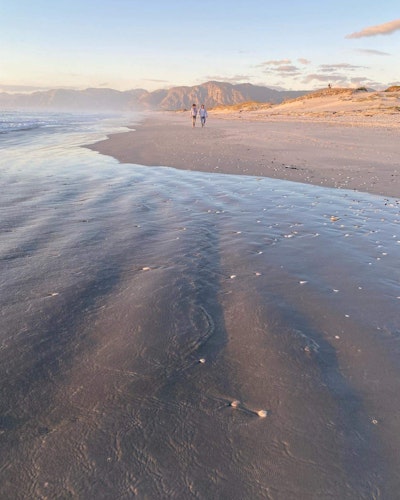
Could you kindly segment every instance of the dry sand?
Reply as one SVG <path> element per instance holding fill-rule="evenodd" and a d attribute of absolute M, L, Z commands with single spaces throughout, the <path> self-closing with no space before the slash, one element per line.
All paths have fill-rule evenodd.
<path fill-rule="evenodd" d="M 400 193 L 400 149 L 399 144 L 400 116 L 392 113 L 371 115 L 367 113 L 332 115 L 310 113 L 306 114 L 278 114 L 276 110 L 235 112 L 211 111 L 205 128 L 201 128 L 199 122 L 194 130 L 191 126 L 189 114 L 166 112 L 147 114 L 134 131 L 115 135 L 90 147 L 100 153 L 112 156 L 124 163 L 133 163 L 149 166 L 167 166 L 179 169 L 270 177 L 330 187 L 352 189 L 387 196 L 398 197 Z M 298 103 L 285 106 L 291 110 L 298 107 Z"/>

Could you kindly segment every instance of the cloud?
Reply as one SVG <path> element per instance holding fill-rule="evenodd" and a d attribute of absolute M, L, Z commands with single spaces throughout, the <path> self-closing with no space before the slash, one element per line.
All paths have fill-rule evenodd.
<path fill-rule="evenodd" d="M 338 74 L 324 75 L 319 74 L 315 73 L 316 74 L 310 74 L 304 77 L 302 80 L 303 83 L 308 84 L 312 82 L 316 82 L 331 83 L 337 86 L 342 87 L 346 87 L 355 88 L 368 85 L 368 87 L 383 86 L 376 82 L 371 81 L 368 77 L 359 77 L 347 78 L 346 76 Z"/>
<path fill-rule="evenodd" d="M 356 78 L 352 78 L 349 80 L 352 85 L 357 86 L 365 85 L 368 81 L 369 84 L 371 81 L 370 79 L 361 77 L 354 77 Z"/>
<path fill-rule="evenodd" d="M 311 61 L 304 58 L 300 58 L 299 57 L 298 62 L 302 64 L 307 65 L 311 63 Z"/>
<path fill-rule="evenodd" d="M 142 81 L 154 83 L 168 83 L 168 81 L 163 79 L 153 79 L 146 78 L 142 79 Z"/>
<path fill-rule="evenodd" d="M 287 59 L 282 59 L 284 60 L 272 60 L 266 61 L 257 66 L 260 66 L 258 67 L 269 66 L 279 66 L 291 64 L 291 60 Z"/>
<path fill-rule="evenodd" d="M 300 69 L 295 66 L 291 65 L 283 65 L 276 68 L 275 72 L 283 74 L 298 74 L 299 70 Z"/>
<path fill-rule="evenodd" d="M 354 65 L 346 63 L 339 63 L 335 64 L 323 64 L 318 67 L 317 73 L 312 73 L 304 76 L 302 79 L 303 83 L 318 82 L 336 83 L 336 85 L 347 86 L 351 86 L 360 85 L 361 83 L 365 84 L 368 79 L 357 75 L 350 76 L 353 71 L 361 69 L 368 69 L 367 67 L 363 66 Z"/>
<path fill-rule="evenodd" d="M 291 64 L 291 60 L 287 59 L 282 60 L 273 60 L 264 62 L 256 66 L 258 68 L 260 67 L 264 69 L 264 73 L 270 73 L 282 75 L 289 75 L 287 74 L 297 75 L 301 69 Z"/>
<path fill-rule="evenodd" d="M 301 80 L 305 83 L 309 83 L 313 81 L 328 82 L 334 81 L 337 82 L 343 82 L 344 79 L 342 75 L 328 75 L 314 74 L 310 74 L 306 76 Z"/>
<path fill-rule="evenodd" d="M 320 65 L 320 70 L 323 72 L 328 72 L 340 70 L 350 70 L 350 71 L 361 68 L 364 69 L 367 67 L 363 66 L 353 65 L 346 63 L 339 63 L 337 64 L 328 64 Z"/>
<path fill-rule="evenodd" d="M 231 83 L 233 84 L 245 82 L 251 80 L 252 76 L 250 75 L 235 75 L 230 77 L 218 75 L 208 75 L 210 76 L 205 76 L 201 83 L 203 83 L 206 81 L 219 81 Z"/>
<path fill-rule="evenodd" d="M 392 33 L 400 29 L 400 19 L 392 21 L 382 24 L 374 26 L 368 27 L 358 32 L 355 32 L 344 37 L 350 39 L 355 38 L 369 37 L 380 35 L 387 35 Z"/>
<path fill-rule="evenodd" d="M 392 54 L 385 52 L 377 50 L 369 49 L 357 49 L 357 52 L 359 52 L 373 55 L 388 56 Z"/>

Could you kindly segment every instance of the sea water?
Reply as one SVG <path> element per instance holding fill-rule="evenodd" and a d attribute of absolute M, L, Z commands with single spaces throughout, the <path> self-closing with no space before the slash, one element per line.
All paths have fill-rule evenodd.
<path fill-rule="evenodd" d="M 400 486 L 399 444 L 400 334 L 399 304 L 400 210 L 397 199 L 256 177 L 198 173 L 120 163 L 81 146 L 140 124 L 140 116 L 8 112 L 2 114 L 0 136 L 0 496 L 4 498 L 248 498 L 292 499 L 329 498 L 395 498 Z"/>

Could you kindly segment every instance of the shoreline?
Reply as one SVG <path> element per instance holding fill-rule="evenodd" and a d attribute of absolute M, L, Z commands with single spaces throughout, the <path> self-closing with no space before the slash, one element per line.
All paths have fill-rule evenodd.
<path fill-rule="evenodd" d="M 205 127 L 201 128 L 199 122 L 195 128 L 191 127 L 189 114 L 179 114 L 171 112 L 158 112 L 146 115 L 134 130 L 111 135 L 106 139 L 85 147 L 104 155 L 112 156 L 120 162 L 138 164 L 145 166 L 162 166 L 204 172 L 267 177 L 341 189 L 347 189 L 398 198 L 400 194 L 400 157 L 398 145 L 399 128 L 354 124 L 346 124 L 334 122 L 291 118 L 256 120 L 243 114 L 241 118 L 209 113 L 209 118 Z"/>

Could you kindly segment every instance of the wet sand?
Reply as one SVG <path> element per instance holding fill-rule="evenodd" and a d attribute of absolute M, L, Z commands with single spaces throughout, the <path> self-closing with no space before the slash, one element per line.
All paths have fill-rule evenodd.
<path fill-rule="evenodd" d="M 396 499 L 400 488 L 400 343 L 399 303 L 400 211 L 398 200 L 364 193 L 254 176 L 242 176 L 125 164 L 83 148 L 65 148 L 62 143 L 57 147 L 44 143 L 39 152 L 14 149 L 0 176 L 0 305 L 2 324 L 0 335 L 0 498 L 190 499 L 353 500 Z M 192 130 L 180 116 L 170 129 L 168 116 L 159 133 L 175 131 L 175 139 L 208 137 L 216 152 L 226 150 L 226 125 Z M 143 134 L 141 143 L 154 144 L 154 134 Z M 135 132 L 118 136 L 123 140 L 136 137 Z M 231 125 L 239 133 L 243 124 Z"/>
<path fill-rule="evenodd" d="M 206 127 L 201 128 L 199 123 L 192 129 L 189 117 L 180 113 L 158 113 L 147 116 L 133 132 L 117 134 L 90 147 L 103 154 L 110 155 L 124 163 L 134 163 L 150 166 L 167 166 L 188 170 L 271 177 L 329 187 L 352 189 L 392 197 L 400 197 L 400 129 L 391 122 L 385 128 L 384 121 L 373 127 L 367 117 L 343 122 L 332 120 L 313 121 L 296 118 L 273 118 L 257 121 L 244 115 L 241 119 L 219 114 L 214 118 L 211 111 Z"/>

